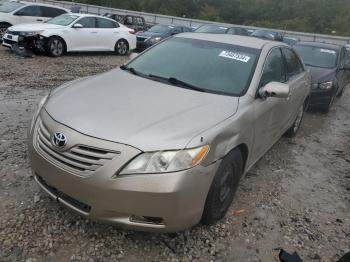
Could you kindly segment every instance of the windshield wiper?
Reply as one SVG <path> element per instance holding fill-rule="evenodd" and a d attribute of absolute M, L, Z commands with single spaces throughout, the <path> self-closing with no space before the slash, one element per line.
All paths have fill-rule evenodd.
<path fill-rule="evenodd" d="M 148 76 L 153 79 L 156 79 L 164 81 L 173 85 L 185 88 L 202 92 L 207 92 L 206 90 L 193 85 L 178 79 L 174 77 L 168 77 L 170 78 L 155 75 L 153 74 L 149 74 Z"/>
<path fill-rule="evenodd" d="M 144 74 L 141 74 L 143 73 L 136 71 L 138 70 L 134 70 L 136 69 L 132 67 L 127 67 L 126 65 L 122 65 L 121 67 L 120 65 L 120 69 L 126 71 L 128 71 L 135 75 L 140 76 L 144 76 Z"/>

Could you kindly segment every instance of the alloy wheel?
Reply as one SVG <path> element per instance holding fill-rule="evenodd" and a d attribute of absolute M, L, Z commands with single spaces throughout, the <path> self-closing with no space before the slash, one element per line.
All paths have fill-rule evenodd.
<path fill-rule="evenodd" d="M 118 42 L 117 46 L 117 50 L 120 55 L 125 55 L 127 53 L 128 49 L 127 45 L 125 41 L 122 41 Z"/>
<path fill-rule="evenodd" d="M 52 42 L 50 48 L 51 53 L 56 56 L 58 56 L 62 55 L 64 48 L 63 44 L 60 40 L 56 39 L 53 41 Z"/>

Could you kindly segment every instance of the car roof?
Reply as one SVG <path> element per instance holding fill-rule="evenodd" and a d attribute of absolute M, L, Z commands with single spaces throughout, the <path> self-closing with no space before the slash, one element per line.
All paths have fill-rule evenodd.
<path fill-rule="evenodd" d="M 86 17 L 97 17 L 110 20 L 114 22 L 116 22 L 116 21 L 105 16 L 90 14 L 73 13 L 72 13 L 68 13 L 71 15 L 78 16 L 79 18 Z"/>
<path fill-rule="evenodd" d="M 155 24 L 158 25 L 172 27 L 183 27 L 190 28 L 188 26 L 176 24 Z"/>
<path fill-rule="evenodd" d="M 51 7 L 59 9 L 65 10 L 69 12 L 70 10 L 63 7 L 58 6 L 49 4 L 46 4 L 38 2 L 33 2 L 21 1 L 17 1 L 13 0 L 9 2 L 17 2 L 22 3 L 28 5 L 37 5 Z"/>
<path fill-rule="evenodd" d="M 281 42 L 279 42 L 258 38 L 247 36 L 234 35 L 226 34 L 220 34 L 200 33 L 184 33 L 174 36 L 176 37 L 180 37 L 185 38 L 202 40 L 216 42 L 220 43 L 231 44 L 241 46 L 258 49 L 263 49 L 264 46 L 268 44 L 275 44 L 276 46 L 287 45 Z"/>
<path fill-rule="evenodd" d="M 311 46 L 323 48 L 339 50 L 343 47 L 342 46 L 335 44 L 330 43 L 326 43 L 311 41 L 301 41 L 296 44 L 296 45 Z"/>

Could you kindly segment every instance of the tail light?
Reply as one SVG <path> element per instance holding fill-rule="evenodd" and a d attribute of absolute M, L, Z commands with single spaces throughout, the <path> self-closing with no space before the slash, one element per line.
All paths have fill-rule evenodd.
<path fill-rule="evenodd" d="M 134 35 L 136 33 L 135 30 L 129 30 L 129 34 L 133 34 Z"/>

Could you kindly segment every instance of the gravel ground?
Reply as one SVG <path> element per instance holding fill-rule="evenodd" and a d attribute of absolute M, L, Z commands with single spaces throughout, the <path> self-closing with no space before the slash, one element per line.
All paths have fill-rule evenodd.
<path fill-rule="evenodd" d="M 293 140 L 282 138 L 258 163 L 242 181 L 238 194 L 227 216 L 219 223 L 213 226 L 197 226 L 184 232 L 173 234 L 150 234 L 123 230 L 114 226 L 98 224 L 84 219 L 49 198 L 35 183 L 31 174 L 26 149 L 26 130 L 30 119 L 40 98 L 52 88 L 73 79 L 102 72 L 120 65 L 127 59 L 108 54 L 72 55 L 56 59 L 40 56 L 30 59 L 19 59 L 0 46 L 0 209 L 0 261 L 112 261 L 117 260 L 136 261 L 278 261 L 279 248 L 283 248 L 289 252 L 296 251 L 306 261 L 335 261 L 350 250 L 350 90 L 346 90 L 344 96 L 337 101 L 329 114 L 307 113 L 300 134 Z"/>

